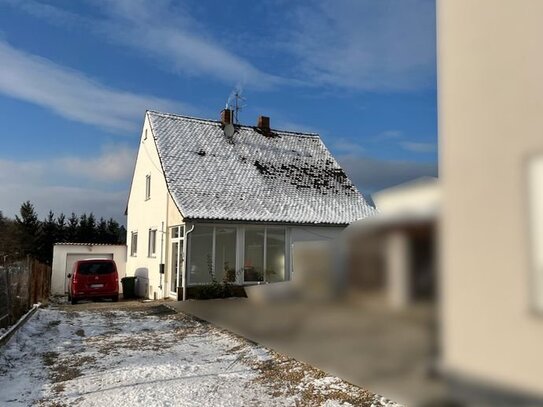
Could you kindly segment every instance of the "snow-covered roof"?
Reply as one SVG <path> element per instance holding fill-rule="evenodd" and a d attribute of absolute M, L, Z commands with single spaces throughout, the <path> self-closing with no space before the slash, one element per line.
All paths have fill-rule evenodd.
<path fill-rule="evenodd" d="M 149 111 L 147 114 L 171 195 L 185 219 L 198 219 L 296 223 L 301 224 L 347 224 L 375 213 L 374 209 L 367 203 L 325 146 L 317 134 L 301 133 L 272 130 L 271 135 L 264 135 L 258 128 L 250 126 L 236 126 L 236 133 L 229 139 L 225 135 L 220 122 Z"/>

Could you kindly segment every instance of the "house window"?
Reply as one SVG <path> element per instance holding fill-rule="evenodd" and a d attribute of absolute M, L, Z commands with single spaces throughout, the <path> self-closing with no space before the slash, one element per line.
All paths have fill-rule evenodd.
<path fill-rule="evenodd" d="M 214 267 L 214 275 L 216 280 L 220 282 L 225 281 L 225 280 L 232 283 L 236 281 L 236 247 L 237 231 L 235 227 L 215 227 L 215 244 Z"/>
<path fill-rule="evenodd" d="M 214 226 L 196 225 L 190 236 L 190 267 L 188 271 L 189 283 L 208 283 L 212 281 L 213 272 Z"/>
<path fill-rule="evenodd" d="M 285 280 L 285 228 L 262 227 L 256 228 L 248 227 L 245 232 L 244 263 L 243 268 L 244 282 L 276 282 Z"/>
<path fill-rule="evenodd" d="M 131 247 L 130 252 L 131 256 L 137 256 L 137 243 L 138 233 L 136 232 L 132 232 L 131 235 Z"/>
<path fill-rule="evenodd" d="M 145 199 L 148 200 L 150 199 L 151 193 L 151 175 L 149 174 L 150 175 L 146 175 L 145 194 Z"/>
<path fill-rule="evenodd" d="M 156 240 L 157 230 L 155 229 L 149 229 L 148 244 L 148 257 L 154 257 L 156 254 Z"/>
<path fill-rule="evenodd" d="M 175 226 L 171 228 L 171 238 L 174 239 L 180 238 L 184 238 L 184 226 Z"/>
<path fill-rule="evenodd" d="M 244 281 L 259 282 L 264 281 L 264 255 L 265 233 L 265 227 L 260 228 L 248 228 L 245 232 L 244 262 L 243 267 L 244 277 Z"/>
<path fill-rule="evenodd" d="M 264 275 L 267 282 L 277 282 L 285 280 L 285 250 L 286 246 L 285 229 L 281 228 L 267 228 L 266 233 L 266 242 L 265 271 Z"/>
<path fill-rule="evenodd" d="M 277 282 L 286 280 L 286 228 L 257 226 L 240 227 L 226 226 L 196 225 L 190 234 L 189 247 L 189 257 L 188 284 L 200 284 L 209 283 L 214 279 L 219 282 L 226 281 L 234 283 Z M 241 247 L 238 247 L 238 228 L 243 233 L 239 236 Z"/>

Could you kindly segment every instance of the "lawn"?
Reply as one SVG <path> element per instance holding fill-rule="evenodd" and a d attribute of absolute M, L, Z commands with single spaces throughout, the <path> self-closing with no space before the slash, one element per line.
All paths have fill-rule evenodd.
<path fill-rule="evenodd" d="M 0 405 L 75 406 L 237 406 L 245 405 L 282 406 L 388 406 L 387 401 L 314 368 L 278 354 L 183 314 L 176 313 L 163 306 L 150 305 L 127 308 L 112 304 L 111 306 L 91 308 L 53 306 L 39 310 L 0 351 Z"/>

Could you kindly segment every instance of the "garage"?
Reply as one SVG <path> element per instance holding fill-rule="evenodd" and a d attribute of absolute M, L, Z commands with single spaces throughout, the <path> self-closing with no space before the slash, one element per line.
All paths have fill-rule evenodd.
<path fill-rule="evenodd" d="M 99 244 L 95 243 L 58 243 L 54 245 L 52 270 L 51 293 L 54 295 L 63 295 L 67 293 L 68 287 L 67 285 L 68 281 L 67 276 L 71 271 L 74 264 L 78 260 L 99 258 L 106 259 L 113 259 L 116 264 L 119 276 L 119 280 L 125 276 L 126 260 L 126 245 Z M 122 287 L 120 284 L 118 292 L 122 292 Z"/>

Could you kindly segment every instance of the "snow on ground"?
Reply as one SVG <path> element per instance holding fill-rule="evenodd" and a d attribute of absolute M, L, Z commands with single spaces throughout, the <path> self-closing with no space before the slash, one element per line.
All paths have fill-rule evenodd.
<path fill-rule="evenodd" d="M 329 407 L 359 405 L 387 405 L 365 391 L 294 360 L 279 355 L 182 314 L 176 314 L 161 305 L 135 310 L 122 310 L 108 309 L 75 311 L 50 308 L 41 309 L 26 323 L 0 352 L 0 405 L 79 406 L 226 406 L 257 405 L 276 406 L 319 405 Z"/>

